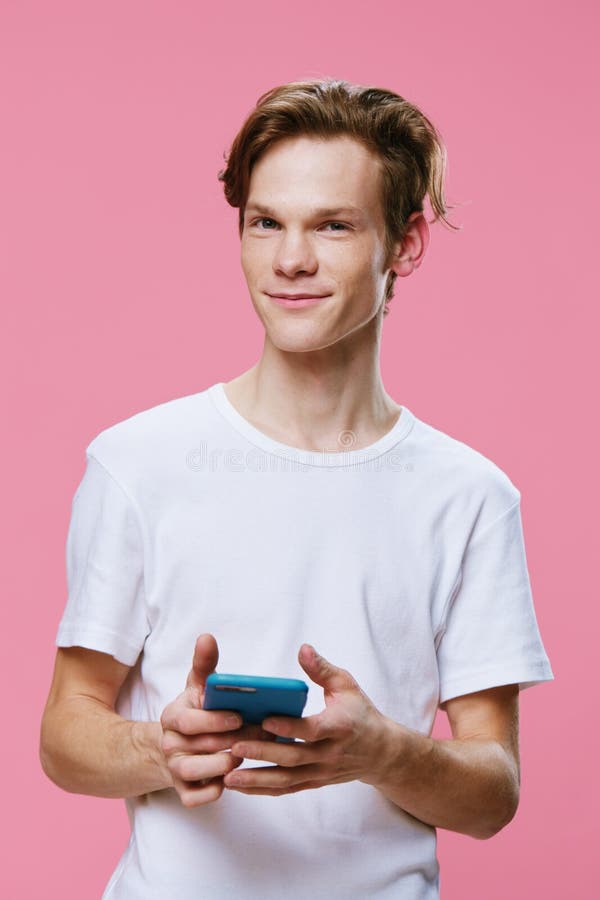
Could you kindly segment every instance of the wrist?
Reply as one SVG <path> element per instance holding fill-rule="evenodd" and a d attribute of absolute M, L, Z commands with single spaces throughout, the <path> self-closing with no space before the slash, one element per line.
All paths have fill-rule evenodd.
<path fill-rule="evenodd" d="M 131 741 L 144 762 L 151 765 L 155 769 L 157 778 L 156 790 L 172 787 L 173 783 L 171 774 L 168 767 L 166 758 L 162 749 L 162 742 L 163 732 L 160 722 L 133 721 L 131 728 Z"/>
<path fill-rule="evenodd" d="M 434 743 L 432 739 L 413 731 L 385 716 L 382 716 L 377 762 L 372 777 L 368 779 L 368 783 L 384 792 L 392 788 L 398 788 L 405 780 L 409 782 L 413 775 L 417 761 L 425 753 L 429 753 Z"/>

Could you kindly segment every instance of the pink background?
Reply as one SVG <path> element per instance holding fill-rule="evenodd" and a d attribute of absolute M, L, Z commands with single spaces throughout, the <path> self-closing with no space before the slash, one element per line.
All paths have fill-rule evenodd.
<path fill-rule="evenodd" d="M 37 759 L 39 723 L 52 672 L 55 633 L 65 600 L 65 544 L 72 496 L 84 469 L 84 447 L 100 430 L 142 409 L 232 378 L 259 358 L 262 331 L 248 297 L 239 262 L 236 212 L 226 205 L 216 176 L 234 134 L 260 94 L 276 84 L 305 77 L 333 76 L 392 88 L 420 106 L 442 132 L 450 154 L 447 188 L 460 234 L 435 225 L 426 263 L 409 279 L 400 279 L 383 332 L 382 373 L 389 393 L 423 419 L 492 457 L 521 490 L 527 550 L 538 621 L 557 680 L 522 694 L 522 800 L 515 821 L 487 843 L 439 831 L 443 900 L 589 897 L 594 881 L 598 727 L 592 661 L 597 658 L 598 598 L 592 566 L 592 535 L 597 532 L 592 483 L 598 481 L 595 358 L 598 179 L 597 73 L 598 11 L 594 2 L 413 3 L 281 2 L 223 5 L 195 2 L 4 2 L 0 4 L 1 155 L 0 257 L 5 345 L 1 357 L 9 423 L 3 441 L 4 563 L 3 786 L 4 851 L 0 895 L 12 898 L 98 898 L 126 842 L 128 827 L 123 803 L 63 793 L 44 777 Z M 449 733 L 444 719 L 435 727 L 438 737 Z"/>

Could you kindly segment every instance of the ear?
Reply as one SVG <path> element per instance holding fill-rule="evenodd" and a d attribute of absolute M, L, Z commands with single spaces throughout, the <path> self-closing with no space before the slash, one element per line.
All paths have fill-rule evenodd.
<path fill-rule="evenodd" d="M 429 244 L 430 236 L 429 226 L 422 212 L 416 211 L 409 216 L 407 227 L 403 240 L 394 245 L 393 254 L 389 268 L 402 278 L 410 274 L 413 270 L 419 267 L 423 259 Z"/>

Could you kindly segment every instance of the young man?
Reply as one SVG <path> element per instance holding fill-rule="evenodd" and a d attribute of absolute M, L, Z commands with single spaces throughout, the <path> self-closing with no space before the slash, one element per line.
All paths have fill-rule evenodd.
<path fill-rule="evenodd" d="M 112 900 L 223 898 L 437 898 L 436 826 L 487 839 L 513 819 L 519 796 L 518 689 L 553 678 L 536 623 L 523 542 L 519 491 L 493 461 L 422 421 L 386 394 L 378 368 L 382 325 L 396 278 L 408 276 L 422 263 L 430 238 L 422 204 L 427 193 L 437 218 L 444 218 L 444 148 L 435 129 L 416 107 L 389 91 L 329 81 L 286 85 L 264 94 L 237 136 L 221 177 L 228 201 L 240 210 L 242 265 L 254 307 L 265 329 L 263 352 L 256 365 L 233 380 L 141 412 L 99 433 L 87 448 L 87 468 L 75 496 L 67 545 L 69 596 L 59 630 L 55 673 L 42 726 L 41 757 L 48 776 L 68 791 L 127 799 L 133 836 L 103 896 Z M 304 719 L 273 717 L 252 728 L 230 713 L 202 710 L 205 679 L 219 664 L 223 672 L 307 677 L 311 685 Z M 453 740 L 429 737 L 438 705 L 448 713 Z"/>

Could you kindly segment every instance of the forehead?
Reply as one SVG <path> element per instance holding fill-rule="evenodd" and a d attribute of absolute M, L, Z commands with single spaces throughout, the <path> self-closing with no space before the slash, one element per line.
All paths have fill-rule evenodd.
<path fill-rule="evenodd" d="M 252 171 L 246 207 L 255 204 L 307 210 L 325 207 L 357 207 L 377 218 L 380 214 L 380 167 L 377 157 L 358 141 L 346 136 L 325 139 L 299 136 L 279 140 L 260 156 Z"/>

